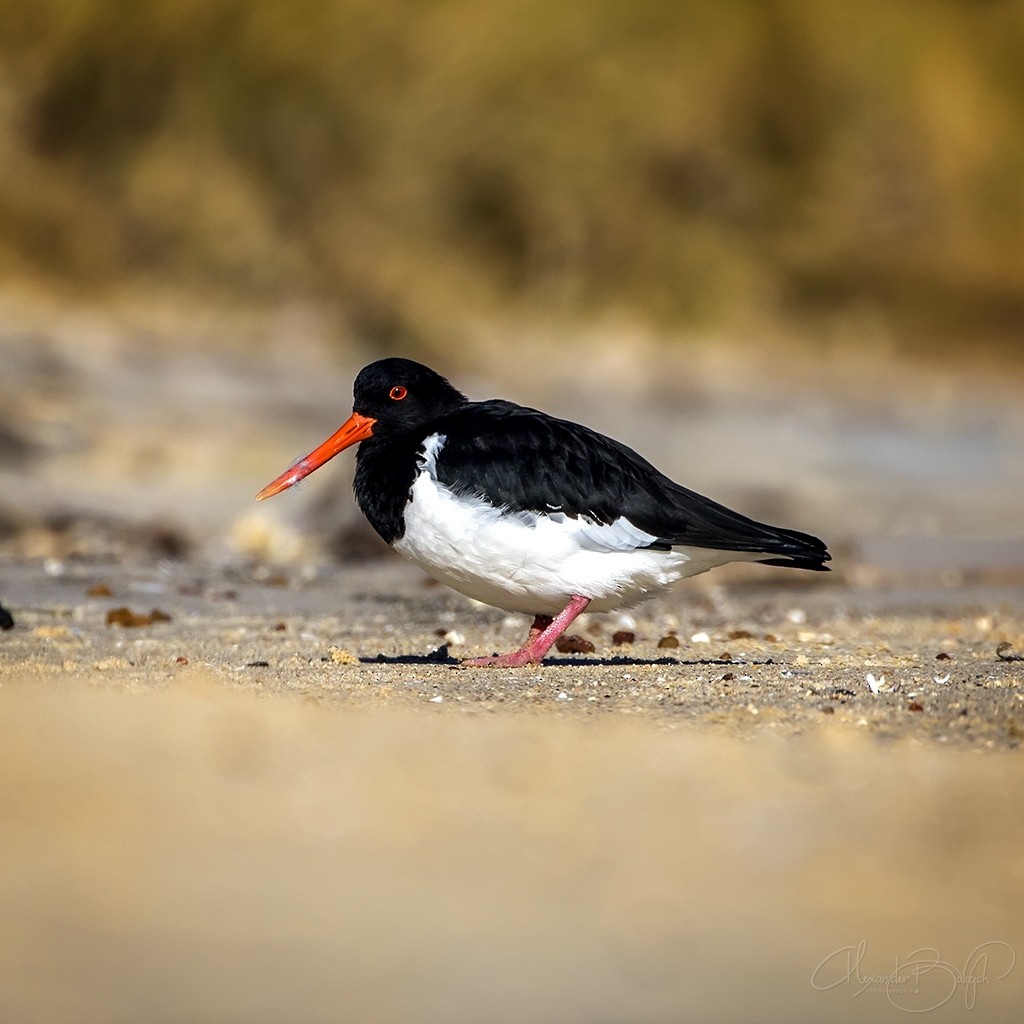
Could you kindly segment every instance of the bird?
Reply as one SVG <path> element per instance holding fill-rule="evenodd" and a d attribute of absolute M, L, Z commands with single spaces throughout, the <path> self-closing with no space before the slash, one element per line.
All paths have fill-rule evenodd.
<path fill-rule="evenodd" d="M 808 534 L 755 521 L 673 481 L 629 447 L 583 425 L 504 400 L 471 401 L 440 374 L 419 362 L 391 356 L 368 364 L 354 378 L 352 414 L 333 435 L 263 488 L 255 498 L 262 501 L 293 485 L 357 443 L 353 489 L 357 505 L 376 532 L 393 549 L 460 594 L 498 608 L 534 616 L 526 641 L 513 652 L 463 660 L 462 666 L 520 667 L 539 664 L 559 637 L 583 611 L 606 612 L 630 606 L 686 578 L 735 560 L 827 572 L 831 557 L 824 542 Z"/>

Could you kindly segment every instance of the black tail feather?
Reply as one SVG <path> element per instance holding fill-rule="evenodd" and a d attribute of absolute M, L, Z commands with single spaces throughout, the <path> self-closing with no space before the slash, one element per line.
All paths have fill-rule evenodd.
<path fill-rule="evenodd" d="M 832 569 L 823 563 L 832 558 L 827 552 L 825 554 L 814 557 L 810 556 L 798 556 L 767 558 L 757 560 L 761 564 L 797 568 L 815 571 L 826 572 Z"/>
<path fill-rule="evenodd" d="M 784 528 L 763 526 L 764 531 L 771 535 L 771 542 L 765 545 L 764 550 L 769 556 L 758 560 L 761 564 L 798 568 L 814 571 L 831 571 L 824 563 L 831 560 L 831 556 L 824 542 L 812 535 Z"/>

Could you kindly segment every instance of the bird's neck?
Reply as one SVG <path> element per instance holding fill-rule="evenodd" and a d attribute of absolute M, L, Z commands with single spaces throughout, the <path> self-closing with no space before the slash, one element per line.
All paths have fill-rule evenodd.
<path fill-rule="evenodd" d="M 357 451 L 354 490 L 357 504 L 373 528 L 389 546 L 404 535 L 404 513 L 417 472 L 417 454 L 421 444 L 419 440 L 407 437 L 395 438 L 371 437 L 361 443 Z"/>

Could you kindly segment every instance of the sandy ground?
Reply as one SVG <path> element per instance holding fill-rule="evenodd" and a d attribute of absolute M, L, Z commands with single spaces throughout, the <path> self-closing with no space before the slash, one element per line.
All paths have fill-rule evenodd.
<path fill-rule="evenodd" d="M 1016 1020 L 1024 993 L 1024 773 L 1024 550 L 1019 520 L 1024 422 L 1007 381 L 886 371 L 899 385 L 888 399 L 877 387 L 883 368 L 824 390 L 807 387 L 806 366 L 789 368 L 766 398 L 761 368 L 728 374 L 709 356 L 674 397 L 626 374 L 600 411 L 570 407 L 597 384 L 587 376 L 560 409 L 622 435 L 725 500 L 827 536 L 838 558 L 830 576 L 743 566 L 708 574 L 624 615 L 585 617 L 575 630 L 595 651 L 556 654 L 541 669 L 460 670 L 455 659 L 517 646 L 528 622 L 463 600 L 375 547 L 352 521 L 345 465 L 292 500 L 253 510 L 252 492 L 335 427 L 348 406 L 346 371 L 299 343 L 249 360 L 197 337 L 179 347 L 77 322 L 58 329 L 0 335 L 7 376 L 0 380 L 0 603 L 15 620 L 0 642 L 0 1020 L 74 1022 L 564 1021 L 803 1020 Z M 678 435 L 702 440 L 690 451 L 665 440 Z M 492 388 L 552 408 L 545 396 Z M 767 459 L 768 428 L 785 441 Z"/>
<path fill-rule="evenodd" d="M 20 598 L 16 628 L 2 635 L 1 677 L 80 681 L 117 690 L 175 690 L 201 671 L 229 688 L 259 694 L 290 694 L 330 705 L 421 710 L 431 703 L 477 713 L 524 709 L 574 718 L 616 713 L 642 717 L 660 725 L 703 727 L 728 736 L 795 735 L 853 726 L 878 739 L 905 739 L 915 744 L 1016 749 L 1024 735 L 1024 592 L 1017 586 L 856 587 L 837 579 L 755 567 L 736 567 L 691 583 L 625 614 L 584 616 L 570 633 L 594 648 L 593 653 L 553 653 L 540 669 L 461 669 L 457 659 L 511 649 L 523 639 L 529 619 L 470 603 L 391 556 L 369 564 L 326 569 L 314 576 L 244 565 L 226 569 L 168 562 L 150 567 L 27 563 L 7 565 L 5 587 Z M 141 624 L 121 625 L 126 612 Z"/>

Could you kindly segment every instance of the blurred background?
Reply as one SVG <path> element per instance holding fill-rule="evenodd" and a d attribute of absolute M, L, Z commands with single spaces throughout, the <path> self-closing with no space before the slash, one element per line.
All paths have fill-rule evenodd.
<path fill-rule="evenodd" d="M 286 559 L 349 513 L 345 467 L 307 499 L 247 517 L 249 493 L 327 435 L 348 412 L 351 375 L 370 358 L 399 353 L 432 363 L 477 398 L 500 394 L 582 419 L 635 445 L 694 488 L 840 540 L 900 534 L 1018 535 L 1024 432 L 1020 411 L 1024 301 L 1024 4 L 1007 0 L 853 3 L 846 0 L 416 3 L 393 0 L 176 0 L 36 0 L 4 7 L 0 51 L 0 528 L 17 554 L 60 553 L 82 517 L 152 523 L 167 551 L 235 549 Z M 335 537 L 330 550 L 353 553 L 363 541 Z"/>

